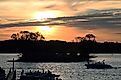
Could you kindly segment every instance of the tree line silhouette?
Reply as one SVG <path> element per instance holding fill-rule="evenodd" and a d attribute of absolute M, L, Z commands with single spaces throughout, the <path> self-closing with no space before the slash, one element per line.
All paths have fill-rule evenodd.
<path fill-rule="evenodd" d="M 25 31 L 21 31 L 18 33 L 14 33 L 11 35 L 11 39 L 14 40 L 30 40 L 34 41 L 41 40 L 45 40 L 45 37 L 39 32 L 33 32 Z M 97 41 L 95 40 L 96 36 L 93 34 L 86 34 L 85 37 L 81 37 L 79 36 L 75 37 L 76 42 L 80 42 L 89 40 L 93 41 Z"/>
<path fill-rule="evenodd" d="M 20 31 L 20 32 L 15 34 L 15 33 L 11 35 L 11 38 L 14 40 L 31 40 L 35 41 L 40 40 L 44 40 L 45 38 L 42 34 L 38 32 L 34 32 L 24 31 Z"/>
<path fill-rule="evenodd" d="M 38 32 L 20 31 L 19 33 L 13 34 L 11 36 L 11 40 L 0 41 L 0 52 L 11 53 L 22 53 L 22 57 L 20 57 L 18 61 L 32 61 L 49 62 L 75 62 L 89 60 L 90 57 L 92 57 L 88 54 L 93 53 L 121 53 L 121 43 L 107 42 L 101 43 L 96 41 L 96 36 L 93 34 L 86 34 L 85 37 L 81 37 L 79 36 L 75 37 L 75 41 L 74 42 L 70 42 L 55 40 L 46 41 L 44 36 L 40 33 Z"/>
<path fill-rule="evenodd" d="M 81 42 L 90 40 L 96 42 L 96 38 L 95 40 L 96 36 L 93 34 L 86 34 L 85 37 L 81 37 L 79 36 L 75 37 L 76 42 Z"/>

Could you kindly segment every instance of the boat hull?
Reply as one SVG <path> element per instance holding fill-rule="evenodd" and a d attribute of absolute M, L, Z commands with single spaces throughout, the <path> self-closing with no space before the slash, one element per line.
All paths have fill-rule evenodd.
<path fill-rule="evenodd" d="M 96 64 L 86 64 L 84 65 L 88 68 L 86 69 L 112 69 L 113 67 L 109 65 L 105 64 L 106 65 L 102 65 L 98 64 L 100 65 Z"/>

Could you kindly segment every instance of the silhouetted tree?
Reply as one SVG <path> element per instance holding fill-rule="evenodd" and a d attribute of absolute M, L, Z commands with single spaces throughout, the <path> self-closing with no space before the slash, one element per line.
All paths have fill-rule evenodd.
<path fill-rule="evenodd" d="M 37 32 L 33 33 L 35 32 L 24 31 L 20 31 L 20 33 L 10 35 L 12 36 L 10 37 L 14 40 L 35 40 L 33 41 L 38 40 L 44 40 L 45 38 L 41 33 Z M 20 35 L 22 36 L 19 36 Z M 40 38 L 39 39 L 39 37 L 40 37 Z"/>
<path fill-rule="evenodd" d="M 29 40 L 37 40 L 37 37 L 35 33 L 31 32 L 30 31 L 30 36 Z"/>
<path fill-rule="evenodd" d="M 85 37 L 86 39 L 95 41 L 96 36 L 92 34 L 87 34 Z"/>
<path fill-rule="evenodd" d="M 28 31 L 20 31 L 20 34 L 22 34 L 21 39 L 22 40 L 29 40 L 30 38 L 30 32 Z"/>
<path fill-rule="evenodd" d="M 45 40 L 45 38 L 41 33 L 40 38 L 40 40 Z"/>
<path fill-rule="evenodd" d="M 41 40 L 45 40 L 45 38 L 41 33 L 37 32 L 35 33 L 38 40 L 39 37 L 40 39 Z"/>
<path fill-rule="evenodd" d="M 19 38 L 19 34 L 18 33 L 16 34 L 12 34 L 11 37 L 13 40 L 18 40 Z"/>
<path fill-rule="evenodd" d="M 80 38 L 82 37 L 79 36 L 77 37 L 75 37 L 76 42 L 80 42 Z"/>
<path fill-rule="evenodd" d="M 81 42 L 85 40 L 85 37 L 83 37 L 77 36 L 79 37 L 75 37 L 76 42 Z"/>
<path fill-rule="evenodd" d="M 81 37 L 80 40 L 81 42 L 86 40 L 86 38 L 85 37 Z"/>

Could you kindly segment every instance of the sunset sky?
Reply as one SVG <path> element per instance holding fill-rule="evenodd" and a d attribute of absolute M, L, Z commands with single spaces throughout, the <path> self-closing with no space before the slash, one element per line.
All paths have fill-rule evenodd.
<path fill-rule="evenodd" d="M 121 0 L 0 0 L 0 40 L 3 40 L 10 39 L 10 35 L 13 33 L 17 33 L 17 32 L 26 30 L 35 32 L 38 31 L 42 33 L 48 41 L 53 39 L 56 40 L 62 40 L 71 41 L 77 36 L 84 36 L 89 33 L 95 34 L 97 38 L 98 41 L 117 41 L 121 42 Z"/>

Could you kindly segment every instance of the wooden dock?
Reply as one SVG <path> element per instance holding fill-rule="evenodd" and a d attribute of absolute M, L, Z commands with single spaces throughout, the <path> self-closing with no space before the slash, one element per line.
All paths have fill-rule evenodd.
<path fill-rule="evenodd" d="M 10 70 L 6 78 L 6 80 L 16 80 L 16 71 L 17 70 L 13 71 Z"/>
<path fill-rule="evenodd" d="M 8 74 L 7 75 L 6 80 L 16 80 L 16 70 L 14 68 L 14 58 L 13 61 L 13 66 L 11 71 L 11 67 Z"/>

